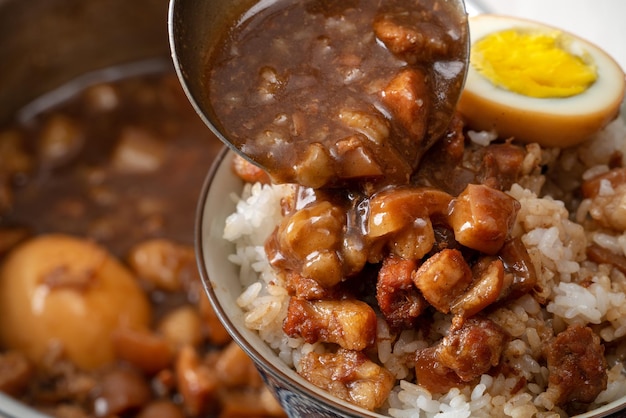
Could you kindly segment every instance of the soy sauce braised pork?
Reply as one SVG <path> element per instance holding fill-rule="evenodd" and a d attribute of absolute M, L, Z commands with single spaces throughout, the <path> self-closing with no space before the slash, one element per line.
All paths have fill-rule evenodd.
<path fill-rule="evenodd" d="M 491 368 L 498 365 L 505 344 L 508 338 L 507 333 L 500 327 L 489 319 L 483 318 L 474 318 L 469 320 L 461 327 L 453 330 L 435 346 L 417 351 L 416 355 L 415 368 L 418 382 L 428 388 L 435 393 L 446 393 L 450 388 L 459 386 L 464 382 L 469 382 L 480 377 L 483 373 L 487 373 Z"/>
<path fill-rule="evenodd" d="M 600 338 L 590 328 L 579 325 L 571 325 L 565 330 L 561 332 L 545 346 L 544 351 L 550 373 L 548 392 L 552 392 L 557 404 L 563 404 L 575 402 L 592 402 L 607 385 L 606 362 L 604 355 L 604 347 L 600 342 Z"/>
<path fill-rule="evenodd" d="M 384 403 L 395 382 L 394 376 L 388 371 L 372 361 L 363 352 L 340 349 L 335 353 L 310 353 L 303 359 L 301 374 L 314 384 L 345 400 L 349 401 L 366 409 L 373 410 Z"/>
<path fill-rule="evenodd" d="M 292 297 L 283 327 L 287 336 L 303 338 L 307 343 L 324 343 L 345 353 L 357 351 L 365 353 L 375 347 L 369 336 L 376 336 L 377 325 L 373 317 L 377 313 L 397 337 L 403 330 L 427 329 L 435 313 L 451 316 L 450 337 L 417 354 L 415 365 L 415 375 L 419 384 L 435 392 L 465 385 L 498 365 L 500 356 L 509 340 L 508 333 L 483 316 L 501 304 L 533 291 L 537 282 L 536 273 L 523 244 L 510 234 L 519 209 L 519 203 L 505 192 L 483 184 L 467 183 L 461 193 L 454 195 L 437 188 L 415 185 L 386 187 L 369 195 L 352 191 L 346 194 L 334 189 L 310 189 L 299 187 L 282 221 L 265 243 L 266 254 L 278 277 L 284 279 Z M 302 363 L 300 373 L 315 383 L 318 373 L 306 368 L 322 368 L 319 357 Z M 463 159 L 480 158 L 491 151 L 462 146 Z M 510 174 L 492 171 L 490 177 L 508 183 Z M 330 388 L 329 377 L 325 375 L 321 387 Z M 471 178 L 474 182 L 483 175 L 474 171 Z M 343 399 L 353 400 L 354 393 L 349 391 Z M 526 153 L 522 148 L 516 148 L 515 152 Z M 424 181 L 430 172 L 419 177 Z M 355 299 L 362 301 L 357 308 Z M 339 361 L 334 354 L 332 363 Z"/>

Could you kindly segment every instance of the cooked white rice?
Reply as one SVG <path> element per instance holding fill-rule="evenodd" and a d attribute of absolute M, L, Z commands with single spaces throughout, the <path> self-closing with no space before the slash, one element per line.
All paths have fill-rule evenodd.
<path fill-rule="evenodd" d="M 536 145 L 530 145 L 526 163 L 530 168 L 540 159 L 550 164 L 550 173 L 544 175 L 530 172 L 508 192 L 522 204 L 513 234 L 522 239 L 535 266 L 543 292 L 537 296 L 526 295 L 491 314 L 490 318 L 506 328 L 512 337 L 503 354 L 504 360 L 528 381 L 526 386 L 517 391 L 518 378 L 484 375 L 476 386 L 453 390 L 442 396 L 433 396 L 424 388 L 403 379 L 411 375 L 405 355 L 430 345 L 418 331 L 404 331 L 393 344 L 385 321 L 379 320 L 377 347 L 379 361 L 396 376 L 399 382 L 390 395 L 386 409 L 381 412 L 397 418 L 412 417 L 556 417 L 565 415 L 564 411 L 554 405 L 553 396 L 547 389 L 548 370 L 540 361 L 542 345 L 546 335 L 574 323 L 594 325 L 603 342 L 612 342 L 626 335 L 626 277 L 616 269 L 588 261 L 584 252 L 588 243 L 592 242 L 618 254 L 626 255 L 626 233 L 598 229 L 589 222 L 587 215 L 593 208 L 589 201 L 576 202 L 571 193 L 583 179 L 608 170 L 609 158 L 616 151 L 621 152 L 626 167 L 626 127 L 621 117 L 591 140 L 577 148 L 560 153 L 556 150 L 542 150 Z M 310 351 L 324 351 L 323 344 L 307 344 L 298 339 L 289 338 L 282 332 L 282 322 L 286 314 L 289 296 L 267 262 L 263 247 L 265 240 L 281 219 L 281 199 L 291 191 L 291 186 L 248 185 L 237 199 L 237 210 L 227 219 L 224 237 L 236 244 L 236 250 L 229 260 L 240 266 L 240 279 L 245 288 L 237 302 L 246 314 L 245 322 L 248 327 L 257 331 L 283 361 L 297 370 L 300 358 Z M 609 384 L 590 408 L 616 400 L 626 394 L 626 377 L 622 362 L 615 356 L 609 358 Z M 450 318 L 436 313 L 433 329 L 442 337 L 450 326 Z M 489 133 L 471 133 L 472 141 L 487 146 L 494 137 Z M 601 194 L 617 193 L 608 184 L 601 187 Z M 534 297 L 549 301 L 542 307 Z"/>

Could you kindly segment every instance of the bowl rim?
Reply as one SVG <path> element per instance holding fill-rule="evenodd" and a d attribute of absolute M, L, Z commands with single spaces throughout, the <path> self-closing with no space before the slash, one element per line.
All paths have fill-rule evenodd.
<path fill-rule="evenodd" d="M 0 417 L 5 418 L 51 418 L 51 417 L 38 411 L 31 406 L 16 399 L 0 391 Z"/>
<path fill-rule="evenodd" d="M 230 318 L 222 305 L 219 297 L 215 290 L 216 285 L 209 278 L 210 267 L 205 257 L 210 246 L 205 233 L 210 226 L 211 217 L 207 210 L 208 198 L 218 177 L 227 170 L 231 170 L 230 163 L 236 154 L 225 145 L 213 162 L 206 177 L 199 197 L 196 214 L 196 223 L 194 231 L 196 259 L 203 287 L 218 318 L 232 338 L 255 363 L 256 367 L 280 382 L 290 391 L 312 397 L 315 401 L 324 403 L 333 412 L 342 414 L 348 417 L 386 417 L 386 416 L 354 406 L 314 386 L 291 369 L 292 373 L 286 373 L 282 371 L 268 359 L 264 357 L 254 344 L 247 340 Z M 626 416 L 626 395 L 591 411 L 577 415 L 571 418 L 597 418 L 608 417 L 614 414 L 614 418 Z M 220 226 L 224 227 L 223 221 Z"/>

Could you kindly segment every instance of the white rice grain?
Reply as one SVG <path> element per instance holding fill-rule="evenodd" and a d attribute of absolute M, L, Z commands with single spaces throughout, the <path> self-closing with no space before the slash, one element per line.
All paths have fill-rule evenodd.
<path fill-rule="evenodd" d="M 498 136 L 496 132 L 488 131 L 478 131 L 468 130 L 468 136 L 471 141 L 478 145 L 483 146 L 488 146 L 492 141 L 496 140 Z"/>

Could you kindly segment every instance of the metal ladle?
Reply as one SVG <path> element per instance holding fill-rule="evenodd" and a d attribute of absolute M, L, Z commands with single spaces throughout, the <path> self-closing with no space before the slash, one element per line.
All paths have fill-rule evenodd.
<path fill-rule="evenodd" d="M 170 0 L 168 21 L 169 39 L 173 62 L 180 81 L 189 100 L 201 118 L 217 137 L 234 151 L 253 163 L 267 170 L 272 168 L 263 166 L 241 150 L 242 144 L 233 143 L 228 137 L 213 109 L 207 94 L 206 73 L 208 59 L 219 44 L 223 33 L 229 29 L 229 24 L 237 21 L 238 17 L 253 7 L 261 8 L 277 0 Z M 466 44 L 464 80 L 469 60 L 469 28 L 464 0 L 442 0 L 452 10 L 457 12 L 462 26 L 459 31 L 462 35 L 458 41 Z M 444 110 L 438 122 L 437 132 L 431 133 L 427 148 L 445 133 L 454 112 L 453 108 Z M 450 94 L 452 103 L 456 103 L 462 89 L 462 86 Z"/>
<path fill-rule="evenodd" d="M 205 92 L 208 87 L 204 85 L 205 78 L 203 74 L 207 67 L 207 61 L 220 41 L 222 33 L 228 30 L 228 24 L 236 19 L 241 13 L 250 8 L 260 0 L 170 0 L 169 6 L 168 23 L 169 40 L 172 57 L 176 72 L 184 90 L 193 107 L 204 122 L 222 142 L 229 146 L 232 150 L 248 159 L 235 145 L 230 142 L 221 129 L 218 129 L 219 123 Z"/>

